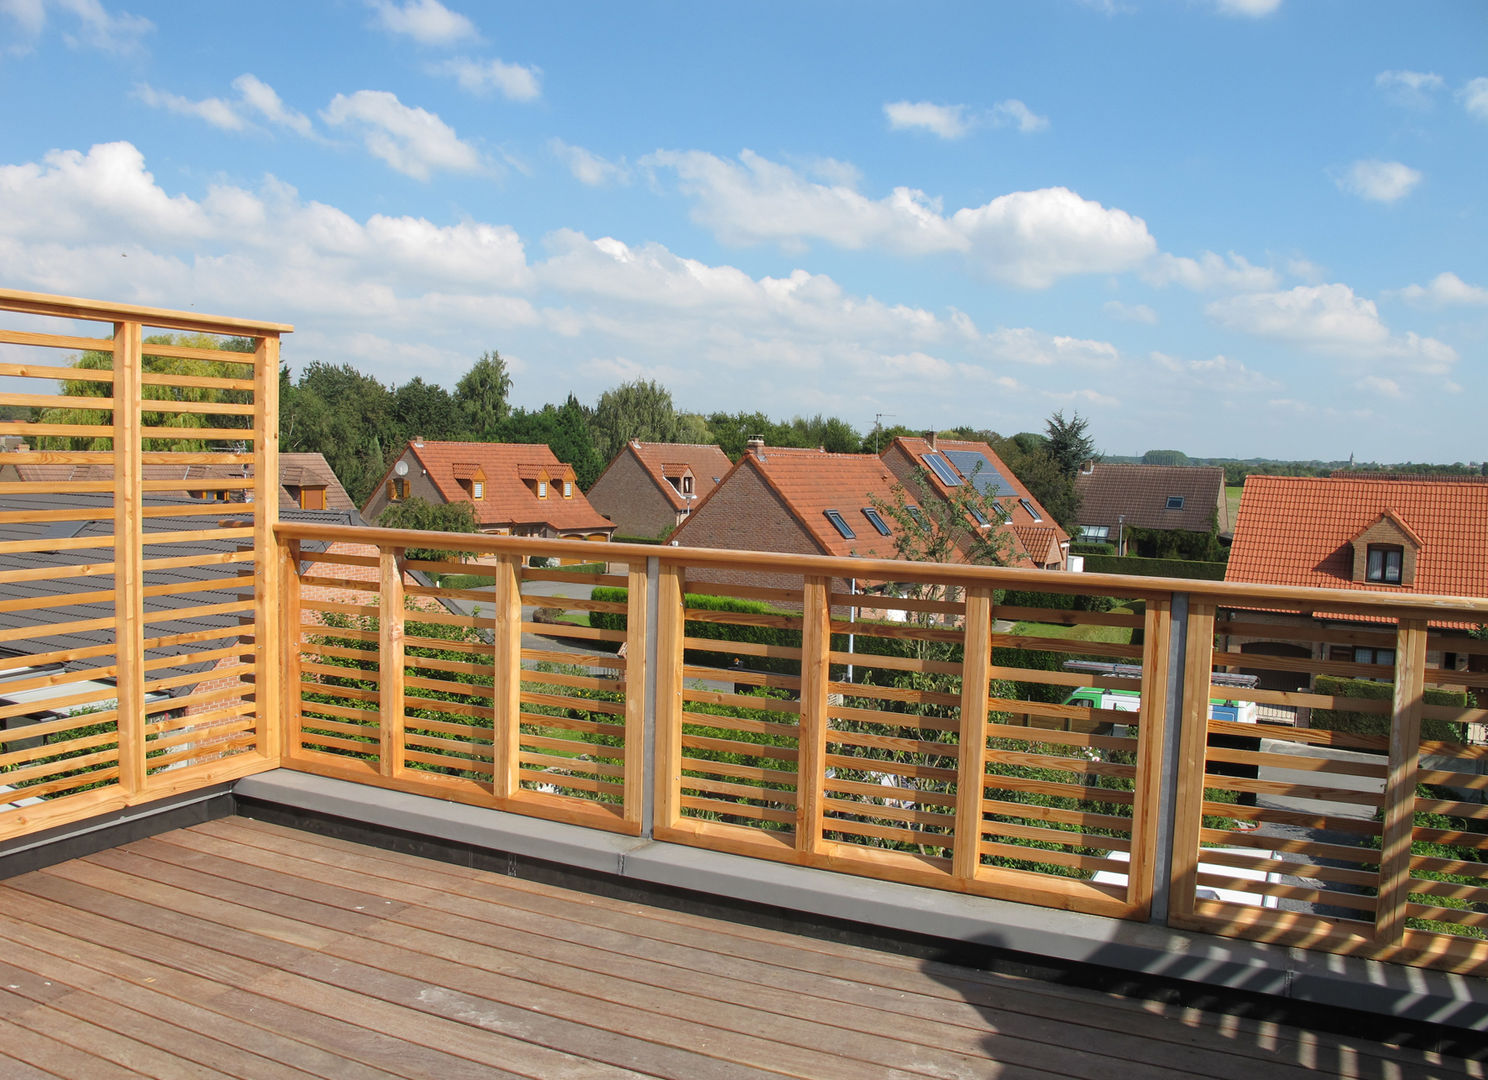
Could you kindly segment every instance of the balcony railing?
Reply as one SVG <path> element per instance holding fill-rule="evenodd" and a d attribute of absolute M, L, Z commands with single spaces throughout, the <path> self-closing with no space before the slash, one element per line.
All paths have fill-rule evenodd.
<path fill-rule="evenodd" d="M 0 308 L 35 316 L 113 322 L 108 338 L 28 328 L 0 331 L 3 433 L 28 445 L 0 456 L 0 607 L 0 718 L 0 836 L 12 836 L 279 766 L 629 835 L 940 889 L 1466 972 L 1488 970 L 1488 827 L 1483 730 L 1488 602 L 914 563 L 351 528 L 276 516 L 277 327 L 0 292 Z M 242 341 L 145 344 L 144 327 L 249 338 Z M 91 367 L 31 363 L 19 350 L 88 351 Z M 9 391 L 18 380 L 62 386 L 62 394 Z M 229 501 L 205 505 L 184 491 L 227 493 Z M 187 472 L 248 465 L 236 478 Z"/>

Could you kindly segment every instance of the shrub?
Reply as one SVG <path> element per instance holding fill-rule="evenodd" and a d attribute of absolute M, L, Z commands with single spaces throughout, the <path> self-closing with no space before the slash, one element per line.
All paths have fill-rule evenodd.
<path fill-rule="evenodd" d="M 1223 580 L 1227 564 L 1221 562 L 1203 562 L 1180 559 L 1155 559 L 1130 556 L 1124 557 L 1101 555 L 1086 555 L 1084 568 L 1086 572 L 1209 580 Z"/>
<path fill-rule="evenodd" d="M 1351 734 L 1389 736 L 1391 718 L 1390 714 L 1314 708 L 1311 712 L 1311 726 Z M 1393 696 L 1393 683 L 1324 675 L 1316 675 L 1312 689 L 1319 694 L 1387 701 Z M 1427 718 L 1422 721 L 1422 740 L 1465 743 L 1465 724 L 1458 722 Z M 1467 706 L 1467 693 L 1427 688 L 1424 692 L 1424 702 L 1429 705 L 1444 705 L 1462 708 Z"/>

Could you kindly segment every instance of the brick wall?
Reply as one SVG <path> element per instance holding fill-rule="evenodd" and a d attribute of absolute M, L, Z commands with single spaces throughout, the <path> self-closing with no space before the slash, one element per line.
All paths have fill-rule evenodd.
<path fill-rule="evenodd" d="M 617 457 L 586 495 L 592 507 L 615 523 L 619 532 L 625 535 L 643 537 L 663 536 L 674 528 L 678 521 L 677 512 L 653 479 L 628 446 Z"/>

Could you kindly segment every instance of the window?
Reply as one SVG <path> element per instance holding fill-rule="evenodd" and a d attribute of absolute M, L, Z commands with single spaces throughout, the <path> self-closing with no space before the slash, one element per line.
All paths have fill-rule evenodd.
<path fill-rule="evenodd" d="M 999 501 L 995 501 L 992 505 L 998 513 L 1002 524 L 1010 524 L 1012 520 L 1012 516 L 1011 512 L 1005 504 Z"/>
<path fill-rule="evenodd" d="M 1357 663 L 1386 665 L 1392 667 L 1395 663 L 1395 649 L 1380 649 L 1364 647 L 1355 647 L 1353 651 L 1353 660 Z"/>
<path fill-rule="evenodd" d="M 408 498 L 408 481 L 404 478 L 396 477 L 388 481 L 388 497 L 390 501 L 400 501 Z"/>
<path fill-rule="evenodd" d="M 1367 550 L 1367 558 L 1366 581 L 1390 584 L 1400 584 L 1402 579 L 1403 557 L 1403 547 L 1387 545 L 1370 545 Z"/>
<path fill-rule="evenodd" d="M 890 529 L 876 509 L 871 507 L 865 507 L 862 512 L 873 527 L 882 535 L 887 536 L 891 534 Z"/>
<path fill-rule="evenodd" d="M 1078 539 L 1084 541 L 1097 541 L 1109 539 L 1109 526 L 1094 526 L 1086 525 L 1079 527 Z"/>
<path fill-rule="evenodd" d="M 1172 510 L 1183 510 L 1185 497 L 1180 495 L 1171 495 L 1167 497 L 1165 509 Z"/>
<path fill-rule="evenodd" d="M 548 485 L 546 480 L 539 480 L 537 483 L 537 497 L 541 499 L 547 497 L 547 493 Z"/>
<path fill-rule="evenodd" d="M 826 517 L 833 525 L 842 537 L 846 539 L 855 539 L 855 533 L 838 511 L 830 509 L 824 512 Z"/>
<path fill-rule="evenodd" d="M 694 479 L 692 475 L 686 474 L 681 478 L 682 484 L 681 493 L 685 495 L 694 493 Z"/>
<path fill-rule="evenodd" d="M 968 505 L 967 509 L 979 526 L 987 526 L 989 521 L 985 514 L 977 507 L 973 505 Z"/>
<path fill-rule="evenodd" d="M 473 499 L 483 499 L 483 490 L 484 486 L 482 481 L 478 480 L 472 480 L 471 493 Z"/>
<path fill-rule="evenodd" d="M 291 489 L 293 496 L 301 507 L 308 510 L 324 510 L 326 506 L 326 487 L 311 487 L 307 486 L 296 489 Z"/>
<path fill-rule="evenodd" d="M 907 504 L 905 508 L 909 516 L 921 529 L 929 530 L 929 523 L 927 518 L 923 512 L 917 505 L 911 504 Z"/>
<path fill-rule="evenodd" d="M 563 484 L 563 498 L 568 499 L 572 497 L 572 482 L 565 480 Z"/>
<path fill-rule="evenodd" d="M 1029 499 L 1020 498 L 1018 501 L 1020 506 L 1026 511 L 1035 522 L 1041 522 L 1043 519 L 1033 504 Z"/>

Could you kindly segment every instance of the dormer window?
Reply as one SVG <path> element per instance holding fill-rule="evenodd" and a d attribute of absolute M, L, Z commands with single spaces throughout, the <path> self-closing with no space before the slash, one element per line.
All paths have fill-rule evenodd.
<path fill-rule="evenodd" d="M 540 478 L 537 482 L 537 497 L 540 499 L 546 499 L 548 491 L 548 482 Z"/>
<path fill-rule="evenodd" d="M 1404 555 L 1404 547 L 1393 545 L 1369 545 L 1367 549 L 1367 557 L 1366 580 L 1370 582 L 1397 585 L 1401 583 L 1403 571 Z"/>
<path fill-rule="evenodd" d="M 691 474 L 687 474 L 682 477 L 682 494 L 689 495 L 694 492 L 694 479 Z"/>
<path fill-rule="evenodd" d="M 572 499 L 573 490 L 573 486 L 572 482 L 565 480 L 563 483 L 563 498 L 568 499 Z"/>
<path fill-rule="evenodd" d="M 484 489 L 484 485 L 482 481 L 478 480 L 472 480 L 471 485 L 471 495 L 473 499 L 478 500 L 483 499 Z"/>

